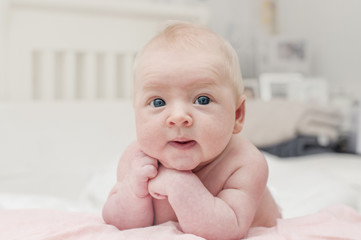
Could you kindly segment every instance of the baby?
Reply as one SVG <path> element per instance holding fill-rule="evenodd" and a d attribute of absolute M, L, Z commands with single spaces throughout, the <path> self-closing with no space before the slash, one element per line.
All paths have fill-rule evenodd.
<path fill-rule="evenodd" d="M 137 140 L 126 149 L 119 162 L 117 173 L 117 182 L 111 191 L 103 209 L 103 217 L 106 223 L 111 224 L 120 229 L 144 227 L 171 221 L 177 221 L 183 232 L 197 235 L 207 239 L 240 239 L 246 235 L 250 227 L 259 226 L 271 227 L 276 224 L 276 219 L 281 217 L 278 207 L 267 188 L 268 168 L 264 156 L 248 141 L 238 134 L 243 128 L 245 116 L 245 101 L 239 64 L 235 51 L 224 39 L 205 28 L 186 23 L 176 23 L 169 26 L 149 42 L 136 58 L 134 74 L 134 105 L 136 124 Z"/>

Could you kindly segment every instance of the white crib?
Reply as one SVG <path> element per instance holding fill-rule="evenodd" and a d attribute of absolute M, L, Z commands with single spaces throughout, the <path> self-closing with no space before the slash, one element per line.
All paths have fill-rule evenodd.
<path fill-rule="evenodd" d="M 51 100 L 106 99 L 129 98 L 132 93 L 132 63 L 137 52 L 160 28 L 166 20 L 184 20 L 204 24 L 207 20 L 207 11 L 202 6 L 195 7 L 155 4 L 136 1 L 94 0 L 2 0 L 0 7 L 0 49 L 2 53 L 0 65 L 0 100 L 12 101 L 25 100 Z"/>

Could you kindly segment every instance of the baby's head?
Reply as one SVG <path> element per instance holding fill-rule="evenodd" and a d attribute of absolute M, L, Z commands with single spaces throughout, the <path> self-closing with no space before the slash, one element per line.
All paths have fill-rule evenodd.
<path fill-rule="evenodd" d="M 208 29 L 184 23 L 177 23 L 169 26 L 148 43 L 136 59 L 134 77 L 134 102 L 137 136 L 138 143 L 143 151 L 148 155 L 159 160 L 166 167 L 181 170 L 191 170 L 210 162 L 218 157 L 225 149 L 231 140 L 233 134 L 239 133 L 243 127 L 244 115 L 244 102 L 242 80 L 237 56 L 230 44 Z"/>
<path fill-rule="evenodd" d="M 219 73 L 224 81 L 229 81 L 234 89 L 235 97 L 237 99 L 242 95 L 244 90 L 239 62 L 237 54 L 233 47 L 224 39 L 212 31 L 204 27 L 183 22 L 177 22 L 169 25 L 149 42 L 137 56 L 134 66 L 134 77 L 135 91 L 134 96 L 137 92 L 137 85 L 139 81 L 138 75 L 139 71 L 146 63 L 147 59 L 146 56 L 149 51 L 157 51 L 160 49 L 167 49 L 172 50 L 177 49 L 181 51 L 194 51 L 195 53 L 203 51 L 217 55 L 219 67 Z M 188 62 L 192 62 L 193 59 L 190 57 Z"/>

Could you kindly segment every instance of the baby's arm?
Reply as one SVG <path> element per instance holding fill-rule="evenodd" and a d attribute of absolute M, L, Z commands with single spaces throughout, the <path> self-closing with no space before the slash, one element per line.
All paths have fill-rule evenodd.
<path fill-rule="evenodd" d="M 120 229 L 126 229 L 149 226 L 153 224 L 153 213 L 152 198 L 148 192 L 148 180 L 155 177 L 157 174 L 157 169 L 158 161 L 146 155 L 141 151 L 136 143 L 134 143 L 129 146 L 122 156 L 119 162 L 117 174 L 117 182 L 111 191 L 103 208 L 103 217 L 105 222 L 113 225 Z"/>
<path fill-rule="evenodd" d="M 187 233 L 191 233 L 209 239 L 239 239 L 245 236 L 254 218 L 262 194 L 265 188 L 268 172 L 267 165 L 261 161 L 252 166 L 246 166 L 242 169 L 237 170 L 228 180 L 223 189 L 217 196 L 213 196 L 194 173 L 167 169 L 160 167 L 158 176 L 149 183 L 150 192 L 154 197 L 166 195 L 168 200 L 176 214 L 180 225 L 183 231 Z"/>

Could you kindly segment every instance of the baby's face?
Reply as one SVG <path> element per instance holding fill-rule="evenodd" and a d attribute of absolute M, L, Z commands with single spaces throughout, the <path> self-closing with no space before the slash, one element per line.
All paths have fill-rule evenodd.
<path fill-rule="evenodd" d="M 135 98 L 134 102 L 137 133 L 137 137 L 142 150 L 147 154 L 159 160 L 165 167 L 180 170 L 192 170 L 215 159 L 226 147 L 234 131 L 237 106 L 233 90 L 229 80 L 224 80 L 220 70 L 222 60 L 217 54 L 196 50 L 167 50 L 163 48 L 153 50 L 147 50 L 142 57 L 137 69 L 135 83 Z"/>

